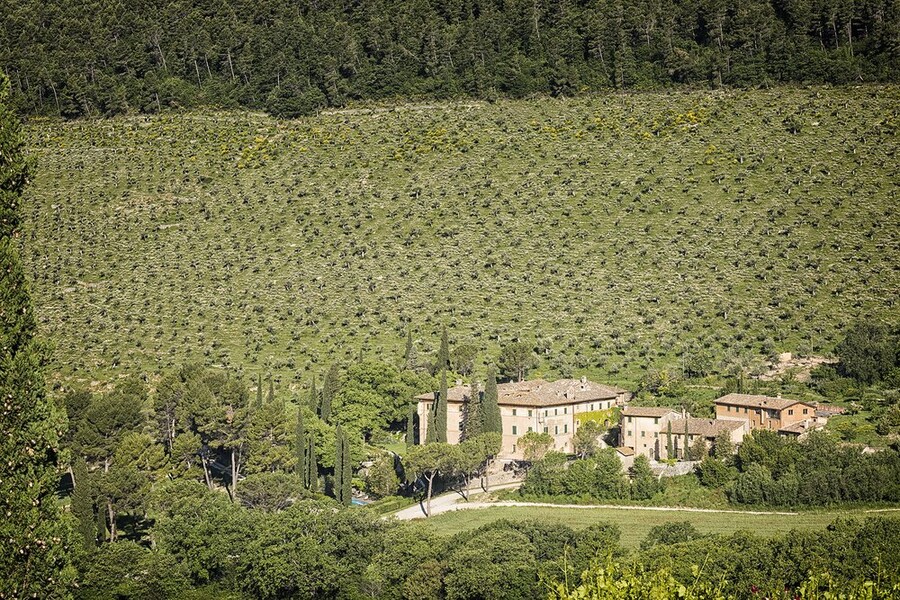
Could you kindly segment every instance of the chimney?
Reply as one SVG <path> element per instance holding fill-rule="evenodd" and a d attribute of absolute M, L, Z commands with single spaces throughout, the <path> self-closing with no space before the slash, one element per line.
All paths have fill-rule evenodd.
<path fill-rule="evenodd" d="M 463 382 L 462 381 L 461 379 L 456 379 L 455 382 L 455 386 L 461 386 Z"/>
<path fill-rule="evenodd" d="M 586 384 L 587 380 L 586 376 L 581 376 L 580 380 L 581 384 Z"/>

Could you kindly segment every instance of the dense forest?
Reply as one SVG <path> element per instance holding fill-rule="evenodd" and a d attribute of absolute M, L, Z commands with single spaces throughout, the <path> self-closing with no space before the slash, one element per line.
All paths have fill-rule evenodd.
<path fill-rule="evenodd" d="M 605 89 L 648 89 L 684 84 L 694 86 L 764 86 L 779 82 L 843 83 L 897 80 L 900 73 L 900 7 L 891 0 L 710 0 L 626 2 L 622 0 L 437 0 L 352 2 L 328 0 L 294 2 L 197 0 L 132 3 L 96 1 L 74 3 L 55 0 L 3 0 L 0 30 L 0 62 L 12 80 L 16 102 L 25 112 L 69 117 L 157 111 L 167 106 L 244 106 L 290 116 L 364 99 L 404 98 L 519 97 L 535 94 L 569 95 Z"/>

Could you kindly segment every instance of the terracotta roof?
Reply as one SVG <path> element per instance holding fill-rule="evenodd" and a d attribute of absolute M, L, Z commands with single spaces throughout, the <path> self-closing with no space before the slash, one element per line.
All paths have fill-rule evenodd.
<path fill-rule="evenodd" d="M 745 427 L 746 421 L 740 420 L 722 420 L 693 418 L 689 417 L 687 420 L 688 425 L 687 429 L 689 435 L 698 435 L 708 438 L 714 438 L 720 433 L 724 431 L 730 432 Z M 673 433 L 684 433 L 684 425 L 683 420 L 676 420 L 672 422 Z"/>
<path fill-rule="evenodd" d="M 621 416 L 644 417 L 650 417 L 657 418 L 662 417 L 671 413 L 679 413 L 675 409 L 663 407 L 645 407 L 627 406 L 621 410 Z"/>
<path fill-rule="evenodd" d="M 795 404 L 807 404 L 800 401 L 789 399 L 772 397 L 761 395 L 753 395 L 732 393 L 715 400 L 715 404 L 722 404 L 742 406 L 757 408 L 764 408 L 778 410 L 782 410 Z"/>
<path fill-rule="evenodd" d="M 634 449 L 630 447 L 616 447 L 616 451 L 620 454 L 624 456 L 630 456 L 634 455 Z"/>
<path fill-rule="evenodd" d="M 527 381 L 498 384 L 498 405 L 538 407 L 560 406 L 593 401 L 615 399 L 619 394 L 628 393 L 624 389 L 579 379 L 564 379 L 550 382 L 540 379 Z M 470 395 L 470 386 L 455 386 L 448 389 L 448 401 L 453 402 L 466 402 Z M 419 401 L 434 400 L 434 391 L 416 396 Z"/>
<path fill-rule="evenodd" d="M 817 415 L 821 413 L 823 415 L 828 415 L 841 414 L 845 412 L 845 408 L 843 407 L 821 403 L 815 405 Z"/>
<path fill-rule="evenodd" d="M 797 422 L 779 429 L 779 433 L 785 433 L 795 435 L 800 435 L 809 431 L 821 428 L 822 426 L 817 424 L 811 420 L 807 420 L 803 421 Z"/>

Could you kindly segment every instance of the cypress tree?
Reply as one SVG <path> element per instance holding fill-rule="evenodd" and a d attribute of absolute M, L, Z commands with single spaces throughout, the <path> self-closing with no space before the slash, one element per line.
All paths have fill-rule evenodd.
<path fill-rule="evenodd" d="M 313 375 L 311 383 L 310 394 L 308 401 L 308 405 L 311 411 L 317 414 L 319 413 L 319 396 L 318 391 L 316 386 L 316 382 L 315 375 Z"/>
<path fill-rule="evenodd" d="M 273 378 L 270 374 L 268 379 L 269 383 L 269 387 L 267 396 L 266 401 L 267 403 L 271 403 L 275 400 L 274 387 Z"/>
<path fill-rule="evenodd" d="M 343 439 L 342 462 L 341 466 L 342 470 L 342 475 L 341 480 L 343 488 L 341 496 L 341 502 L 345 505 L 350 505 L 352 496 L 352 482 L 351 459 L 349 437 L 346 432 L 343 432 Z"/>
<path fill-rule="evenodd" d="M 437 396 L 432 404 L 428 409 L 426 419 L 426 432 L 425 443 L 428 444 L 437 442 L 437 427 L 435 422 L 436 416 L 436 409 L 438 402 Z"/>
<path fill-rule="evenodd" d="M 684 445 L 682 455 L 682 460 L 689 460 L 689 440 L 688 419 L 689 418 L 685 417 L 684 440 Z"/>
<path fill-rule="evenodd" d="M 43 371 L 47 360 L 47 349 L 36 337 L 37 327 L 26 280 L 14 239 L 19 221 L 19 205 L 23 188 L 29 176 L 17 119 L 8 106 L 9 85 L 6 76 L 0 73 L 0 399 L 0 510 L 0 598 L 55 597 L 65 595 L 69 560 L 68 543 L 56 503 L 57 473 L 60 439 L 65 431 L 65 413 L 46 397 Z"/>
<path fill-rule="evenodd" d="M 408 327 L 407 334 L 406 344 L 404 356 L 404 362 L 405 368 L 411 370 L 415 367 L 413 366 L 414 356 L 414 348 L 411 327 Z"/>
<path fill-rule="evenodd" d="M 670 420 L 667 424 L 667 458 L 669 459 L 674 458 L 674 443 L 672 433 L 672 424 Z"/>
<path fill-rule="evenodd" d="M 467 439 L 475 437 L 483 432 L 483 417 L 481 407 L 481 395 L 479 389 L 478 381 L 472 381 L 470 388 L 469 399 L 466 407 L 465 430 L 465 436 Z"/>
<path fill-rule="evenodd" d="M 263 404 L 263 391 L 262 393 L 263 381 L 261 372 L 258 376 L 256 395 L 256 402 L 255 406 L 258 410 Z"/>
<path fill-rule="evenodd" d="M 439 350 L 436 358 L 435 371 L 440 370 L 447 370 L 450 366 L 450 357 L 448 336 L 446 326 L 443 326 L 441 340 Z"/>
<path fill-rule="evenodd" d="M 447 410 L 448 406 L 447 401 L 448 388 L 447 383 L 446 370 L 442 370 L 439 394 L 435 401 L 435 416 L 434 420 L 435 428 L 435 438 L 437 442 L 447 442 Z"/>
<path fill-rule="evenodd" d="M 307 470 L 306 479 L 309 484 L 308 488 L 311 492 L 316 493 L 318 492 L 318 472 L 314 441 L 312 436 L 307 436 Z"/>
<path fill-rule="evenodd" d="M 75 461 L 73 468 L 75 486 L 71 496 L 71 512 L 77 521 L 77 531 L 85 549 L 91 549 L 96 545 L 97 537 L 97 532 L 95 508 L 96 495 L 95 482 L 89 473 L 85 460 L 79 456 Z"/>
<path fill-rule="evenodd" d="M 343 431 L 341 425 L 337 425 L 335 432 L 335 457 L 333 470 L 334 474 L 333 493 L 335 498 L 339 503 L 343 503 L 343 489 L 344 491 L 343 478 L 344 472 L 343 465 L 344 461 L 343 454 L 344 450 Z"/>
<path fill-rule="evenodd" d="M 333 399 L 337 393 L 339 388 L 339 376 L 337 364 L 333 364 L 329 369 L 323 383 L 321 408 L 320 411 L 320 417 L 326 422 L 330 421 L 332 403 Z"/>
<path fill-rule="evenodd" d="M 406 427 L 406 442 L 407 446 L 411 446 L 415 445 L 415 426 L 416 406 L 412 405 L 408 413 Z"/>
<path fill-rule="evenodd" d="M 307 490 L 310 486 L 307 478 L 308 472 L 308 458 L 307 451 L 308 447 L 303 420 L 302 410 L 298 406 L 297 415 L 297 423 L 295 433 L 295 451 L 296 461 L 295 472 L 303 481 L 303 485 Z"/>
<path fill-rule="evenodd" d="M 488 370 L 484 393 L 481 403 L 481 409 L 482 433 L 502 433 L 502 420 L 500 410 L 498 403 L 498 393 L 495 368 L 492 365 Z"/>

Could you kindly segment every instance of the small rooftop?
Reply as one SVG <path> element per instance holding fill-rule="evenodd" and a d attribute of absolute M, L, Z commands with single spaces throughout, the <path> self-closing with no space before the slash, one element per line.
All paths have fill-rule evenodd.
<path fill-rule="evenodd" d="M 674 413 L 678 414 L 678 411 L 672 408 L 664 407 L 645 407 L 627 406 L 622 409 L 621 414 L 622 416 L 658 418 Z"/>

